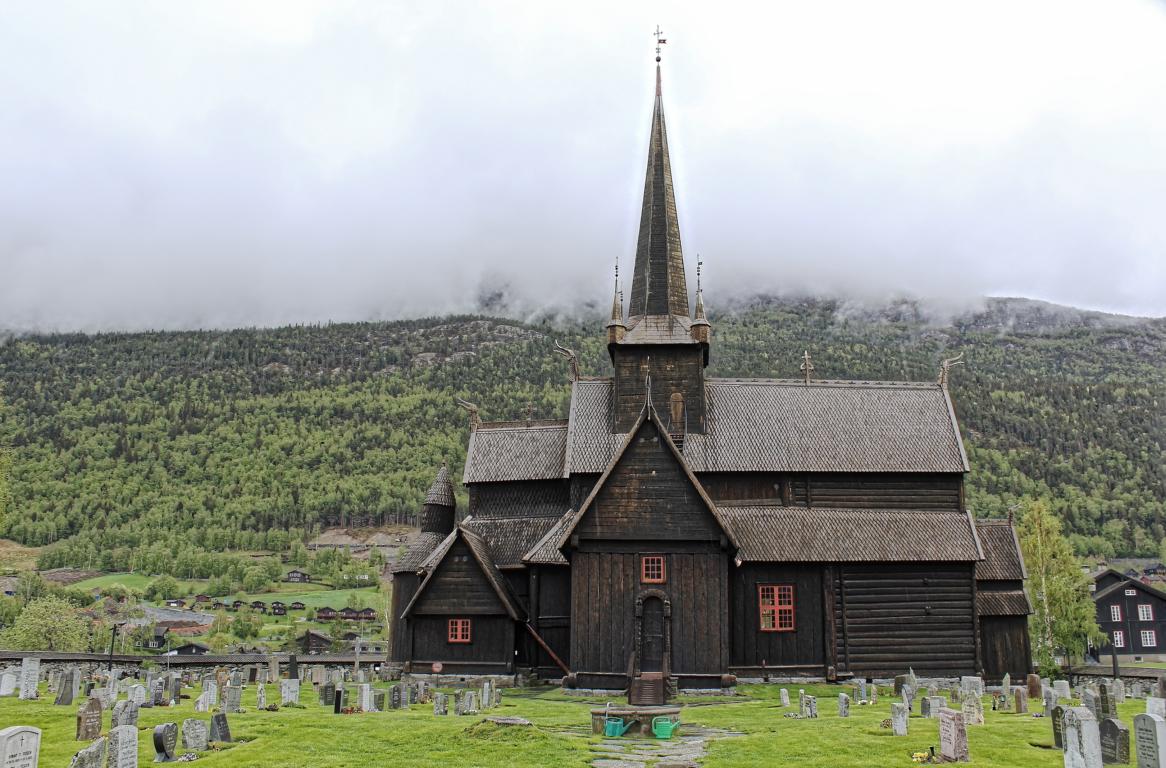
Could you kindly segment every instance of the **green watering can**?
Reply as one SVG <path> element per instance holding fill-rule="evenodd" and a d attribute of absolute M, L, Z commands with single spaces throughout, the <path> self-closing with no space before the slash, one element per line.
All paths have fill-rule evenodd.
<path fill-rule="evenodd" d="M 604 723 L 604 735 L 607 737 L 619 737 L 625 734 L 630 727 L 637 721 L 631 719 L 625 723 L 621 718 L 610 717 L 606 717 Z"/>
<path fill-rule="evenodd" d="M 652 719 L 652 731 L 654 736 L 659 739 L 670 739 L 679 728 L 680 724 L 679 720 L 673 720 L 669 717 L 665 716 L 659 716 Z"/>

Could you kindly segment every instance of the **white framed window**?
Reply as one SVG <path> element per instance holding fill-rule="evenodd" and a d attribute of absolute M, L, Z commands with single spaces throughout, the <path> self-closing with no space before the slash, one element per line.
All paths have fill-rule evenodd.
<path fill-rule="evenodd" d="M 1125 589 L 1123 593 L 1127 596 L 1136 596 L 1137 594 L 1137 590 L 1135 589 Z"/>
<path fill-rule="evenodd" d="M 1113 633 L 1113 648 L 1124 648 L 1125 644 L 1124 631 L 1120 630 L 1115 630 Z"/>
<path fill-rule="evenodd" d="M 1111 605 L 1110 607 L 1111 621 L 1115 622 L 1119 622 L 1122 620 L 1121 611 L 1121 605 Z"/>
<path fill-rule="evenodd" d="M 1138 604 L 1138 616 L 1140 621 L 1153 621 L 1153 610 L 1151 604 Z"/>
<path fill-rule="evenodd" d="M 1151 648 L 1156 647 L 1156 632 L 1153 630 L 1141 630 L 1140 635 L 1141 645 L 1145 648 Z"/>

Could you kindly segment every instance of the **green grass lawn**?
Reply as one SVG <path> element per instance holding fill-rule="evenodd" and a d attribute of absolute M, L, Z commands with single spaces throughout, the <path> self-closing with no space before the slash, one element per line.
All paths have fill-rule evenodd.
<path fill-rule="evenodd" d="M 305 709 L 285 709 L 275 713 L 250 711 L 229 716 L 232 732 L 240 742 L 202 755 L 199 765 L 250 768 L 355 768 L 373 765 L 410 766 L 470 766 L 518 768 L 529 766 L 586 766 L 594 756 L 587 748 L 597 737 L 581 737 L 565 731 L 589 725 L 589 708 L 603 701 L 569 697 L 554 689 L 506 690 L 502 708 L 486 712 L 490 715 L 519 715 L 534 721 L 535 729 L 480 727 L 483 716 L 433 718 L 431 705 L 416 705 L 409 710 L 339 717 L 317 703 L 317 694 L 305 683 L 302 695 Z M 819 697 L 819 720 L 798 720 L 783 717 L 784 712 L 796 710 L 797 686 L 788 686 L 795 706 L 786 710 L 779 706 L 779 686 L 741 686 L 742 695 L 733 699 L 684 698 L 683 722 L 743 732 L 744 736 L 711 741 L 705 767 L 796 765 L 807 768 L 912 766 L 910 754 L 937 744 L 937 721 L 911 717 L 908 737 L 896 737 L 878 724 L 889 715 L 892 698 L 884 695 L 874 707 L 852 705 L 852 717 L 840 720 L 836 713 L 837 686 L 804 686 Z M 994 713 L 986 699 L 986 726 L 968 728 L 972 765 L 1050 768 L 1063 765 L 1062 753 L 1052 748 L 1051 722 L 1046 718 Z M 46 691 L 39 702 L 21 702 L 13 698 L 0 699 L 0 724 L 30 724 L 45 730 L 41 766 L 65 765 L 80 745 L 73 740 L 75 707 L 54 707 Z M 209 714 L 194 714 L 192 700 L 185 700 L 176 708 L 141 709 L 140 764 L 153 761 L 149 732 L 153 725 L 195 716 L 209 721 Z M 1131 700 L 1120 706 L 1121 718 L 1129 724 L 1145 703 Z M 255 686 L 244 690 L 244 707 L 254 706 Z M 278 696 L 278 686 L 268 686 L 268 700 Z"/>
<path fill-rule="evenodd" d="M 75 588 L 86 590 L 117 584 L 133 589 L 144 591 L 150 583 L 157 579 L 157 576 L 149 576 L 145 574 L 125 572 L 121 573 L 111 573 L 77 582 L 71 586 Z M 182 590 L 191 589 L 200 589 L 207 582 L 201 581 L 185 581 L 179 580 L 178 584 Z"/>

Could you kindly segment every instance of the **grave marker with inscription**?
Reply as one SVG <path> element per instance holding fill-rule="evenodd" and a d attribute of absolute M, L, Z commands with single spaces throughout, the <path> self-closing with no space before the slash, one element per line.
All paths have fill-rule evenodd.
<path fill-rule="evenodd" d="M 1134 739 L 1137 755 L 1136 765 L 1140 768 L 1166 768 L 1166 719 L 1158 715 L 1146 714 L 1139 714 L 1134 717 Z"/>
<path fill-rule="evenodd" d="M 31 726 L 16 725 L 4 728 L 0 732 L 0 765 L 4 768 L 38 768 L 39 754 L 41 739 L 41 730 Z"/>
<path fill-rule="evenodd" d="M 1099 729 L 1102 761 L 1106 764 L 1119 764 L 1124 765 L 1129 762 L 1130 754 L 1130 733 L 1129 728 L 1126 724 L 1115 718 L 1106 718 L 1101 724 Z"/>
<path fill-rule="evenodd" d="M 110 730 L 107 752 L 108 762 L 108 768 L 138 768 L 138 729 L 133 726 L 119 726 Z"/>
<path fill-rule="evenodd" d="M 969 754 L 967 733 L 962 712 L 946 707 L 942 707 L 938 709 L 940 752 L 945 762 L 966 762 L 970 759 Z"/>
<path fill-rule="evenodd" d="M 174 762 L 177 744 L 178 726 L 174 723 L 162 723 L 153 728 L 153 744 L 156 754 L 154 762 Z"/>
<path fill-rule="evenodd" d="M 102 701 L 96 697 L 90 697 L 79 708 L 76 717 L 76 726 L 75 739 L 79 741 L 92 741 L 101 735 L 103 710 Z"/>
<path fill-rule="evenodd" d="M 107 743 L 106 737 L 99 737 L 88 746 L 75 753 L 70 762 L 69 768 L 105 768 Z"/>

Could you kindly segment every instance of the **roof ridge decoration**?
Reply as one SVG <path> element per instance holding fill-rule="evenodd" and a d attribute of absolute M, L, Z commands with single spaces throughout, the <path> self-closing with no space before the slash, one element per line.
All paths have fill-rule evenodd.
<path fill-rule="evenodd" d="M 661 69 L 657 63 L 655 100 L 653 107 L 643 200 L 631 289 L 629 316 L 634 317 L 649 315 L 678 315 L 686 318 L 690 315 L 682 251 L 662 100 Z"/>
<path fill-rule="evenodd" d="M 633 441 L 640 428 L 650 420 L 657 430 L 663 442 L 667 447 L 733 547 L 739 549 L 738 544 L 730 527 L 673 440 L 649 401 L 642 410 L 604 471 L 597 480 L 583 503 L 560 534 L 557 546 L 561 550 L 569 540 L 571 535 L 593 503 Z"/>

